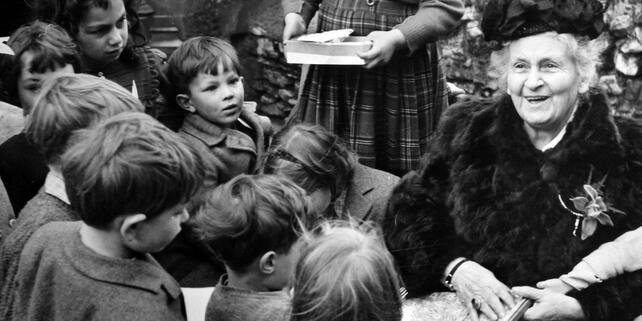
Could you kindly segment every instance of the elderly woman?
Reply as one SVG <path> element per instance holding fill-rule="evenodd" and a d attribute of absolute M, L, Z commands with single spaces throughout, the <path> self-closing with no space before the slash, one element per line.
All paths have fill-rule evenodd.
<path fill-rule="evenodd" d="M 483 315 L 491 319 L 501 317 L 515 302 L 514 293 L 533 299 L 536 303 L 524 315 L 527 320 L 629 320 L 641 313 L 642 272 L 627 273 L 566 295 L 532 287 L 538 282 L 566 273 L 585 256 L 603 244 L 642 224 L 642 187 L 642 123 L 632 120 L 613 116 L 601 94 L 588 87 L 594 73 L 597 54 L 589 40 L 597 37 L 602 29 L 602 6 L 598 0 L 489 0 L 482 24 L 486 39 L 503 44 L 491 60 L 501 71 L 506 93 L 493 100 L 475 101 L 453 106 L 445 112 L 420 169 L 405 176 L 393 191 L 386 218 L 387 240 L 411 296 L 451 289 L 468 308 L 474 320 Z"/>

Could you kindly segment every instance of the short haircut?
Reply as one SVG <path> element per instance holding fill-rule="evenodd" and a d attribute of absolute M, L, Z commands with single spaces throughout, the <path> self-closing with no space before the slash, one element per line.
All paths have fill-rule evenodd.
<path fill-rule="evenodd" d="M 293 286 L 292 311 L 291 320 L 322 321 L 401 321 L 401 303 L 399 277 L 395 270 L 393 258 L 386 247 L 378 229 L 368 225 L 359 226 L 352 221 L 324 222 L 315 235 L 308 238 L 295 269 L 295 276 Z"/>
<path fill-rule="evenodd" d="M 179 136 L 150 116 L 143 113 L 128 112 L 111 117 L 93 127 L 78 132 L 73 138 L 71 146 L 62 158 L 62 171 L 71 207 L 78 212 L 85 223 L 93 227 L 106 230 L 117 216 L 142 213 L 152 218 L 177 205 L 188 201 L 199 189 L 203 180 L 202 160 L 197 152 Z"/>
<path fill-rule="evenodd" d="M 566 45 L 572 56 L 579 75 L 584 79 L 588 80 L 589 84 L 594 84 L 597 72 L 597 68 L 600 63 L 600 55 L 604 49 L 604 45 L 599 39 L 591 40 L 586 37 L 566 33 L 560 34 L 553 32 L 549 32 Z M 500 89 L 505 90 L 507 86 L 507 76 L 509 65 L 511 40 L 502 44 L 501 48 L 491 53 L 489 69 L 489 75 L 498 80 L 498 85 Z"/>
<path fill-rule="evenodd" d="M 22 71 L 23 67 L 27 67 L 31 73 L 43 73 L 49 71 L 53 71 L 68 65 L 72 65 L 75 71 L 80 71 L 80 58 L 76 44 L 63 28 L 59 26 L 38 21 L 34 21 L 17 29 L 11 36 L 7 43 L 11 47 L 15 54 L 13 58 L 12 65 L 3 79 L 3 86 L 11 103 L 19 105 L 17 89 L 17 82 Z M 26 52 L 30 52 L 33 56 L 30 66 L 22 66 L 22 55 Z"/>
<path fill-rule="evenodd" d="M 61 154 L 65 151 L 68 140 L 73 131 L 87 127 L 105 118 L 122 112 L 133 111 L 144 111 L 144 108 L 139 100 L 121 86 L 111 81 L 84 74 L 71 74 L 56 77 L 45 82 L 30 114 L 26 121 L 25 130 L 27 136 L 43 154 L 48 164 L 56 163 Z"/>
<path fill-rule="evenodd" d="M 274 174 L 287 177 L 310 193 L 325 187 L 331 191 L 334 199 L 348 186 L 353 174 L 357 161 L 356 155 L 352 152 L 341 142 L 339 138 L 321 126 L 302 123 L 284 128 L 274 135 L 269 153 L 268 153 L 262 166 L 262 171 L 267 174 Z"/>
<path fill-rule="evenodd" d="M 268 251 L 274 251 L 278 253 L 287 253 L 300 235 L 312 222 L 309 203 L 304 191 L 299 187 L 287 179 L 271 175 L 240 175 L 212 191 L 207 195 L 203 205 L 194 217 L 194 222 L 202 238 L 217 254 L 227 267 L 235 271 L 242 272 L 256 259 Z"/>
<path fill-rule="evenodd" d="M 180 94 L 189 94 L 189 84 L 201 73 L 217 75 L 218 71 L 218 66 L 221 64 L 225 72 L 234 71 L 239 74 L 241 69 L 238 57 L 235 48 L 228 42 L 218 38 L 206 36 L 200 36 L 191 38 L 182 43 L 170 56 L 168 62 L 168 76 L 170 81 L 176 88 Z"/>

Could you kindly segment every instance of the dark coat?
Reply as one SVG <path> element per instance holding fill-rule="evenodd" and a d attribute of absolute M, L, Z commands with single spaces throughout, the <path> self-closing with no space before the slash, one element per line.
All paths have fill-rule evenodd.
<path fill-rule="evenodd" d="M 642 200 L 642 124 L 632 119 L 613 117 L 601 94 L 594 93 L 588 98 L 583 98 L 573 121 L 568 125 L 566 134 L 557 146 L 542 153 L 531 144 L 508 95 L 495 100 L 475 101 L 453 106 L 446 111 L 420 169 L 405 176 L 393 191 L 384 225 L 388 245 L 396 259 L 410 294 L 416 296 L 429 292 L 447 290 L 439 282 L 446 265 L 455 258 L 462 256 L 473 260 L 493 271 L 498 279 L 509 286 L 528 285 L 566 273 L 585 256 L 602 244 L 642 224 L 642 207 L 637 204 Z M 642 313 L 642 307 L 638 301 L 642 294 L 642 273 L 630 273 L 592 286 L 582 292 L 570 294 L 579 300 L 589 320 L 628 320 Z M 558 194 L 571 209 L 570 198 L 585 194 L 582 187 L 590 180 L 592 184 L 606 177 L 602 191 L 604 200 L 627 215 L 610 213 L 614 227 L 599 225 L 594 235 L 584 240 L 572 234 L 576 218 L 560 204 Z"/>

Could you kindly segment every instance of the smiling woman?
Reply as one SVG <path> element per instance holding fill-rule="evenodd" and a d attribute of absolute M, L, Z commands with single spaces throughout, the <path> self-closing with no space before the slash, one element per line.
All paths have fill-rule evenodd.
<path fill-rule="evenodd" d="M 517 294 L 537 302 L 523 314 L 526 320 L 629 320 L 642 313 L 636 298 L 642 295 L 642 272 L 637 272 L 619 276 L 577 293 L 565 295 L 542 289 L 511 286 L 530 285 L 566 272 L 590 252 L 621 234 L 642 224 L 642 212 L 637 204 L 642 197 L 639 182 L 642 178 L 642 122 L 613 116 L 602 94 L 588 87 L 596 66 L 597 48 L 591 40 L 597 38 L 604 26 L 602 4 L 597 0 L 536 0 L 528 2 L 517 0 L 490 0 L 486 5 L 482 26 L 486 40 L 501 43 L 501 48 L 493 56 L 493 67 L 498 70 L 506 92 L 493 99 L 473 101 L 452 106 L 445 112 L 420 169 L 405 176 L 393 191 L 384 225 L 389 247 L 395 258 L 411 296 L 448 289 L 453 290 L 474 320 L 483 316 L 494 321 L 506 314 L 515 304 Z M 611 219 L 606 221 L 594 211 L 578 208 L 579 200 L 589 190 L 605 204 L 600 210 Z M 583 227 L 581 234 L 578 227 L 591 224 L 590 231 Z M 578 211 L 568 210 L 575 205 Z"/>

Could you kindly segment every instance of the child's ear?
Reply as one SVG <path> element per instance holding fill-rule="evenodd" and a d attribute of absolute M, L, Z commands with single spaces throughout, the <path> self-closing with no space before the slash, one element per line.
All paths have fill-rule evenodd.
<path fill-rule="evenodd" d="M 273 251 L 269 251 L 264 254 L 261 257 L 259 261 L 259 269 L 261 273 L 266 274 L 273 274 L 275 271 L 276 257 L 277 253 Z"/>
<path fill-rule="evenodd" d="M 183 109 L 191 113 L 193 113 L 197 110 L 191 105 L 189 96 L 185 94 L 178 94 L 176 97 L 176 101 L 179 106 Z"/>
<path fill-rule="evenodd" d="M 120 233 L 124 241 L 129 248 L 137 248 L 136 246 L 138 243 L 139 238 L 138 236 L 138 232 L 140 229 L 141 223 L 145 221 L 147 218 L 145 214 L 140 213 L 138 214 L 128 215 L 123 218 L 120 227 Z"/>

